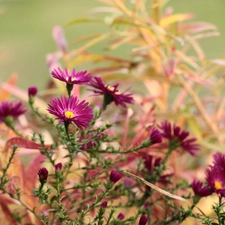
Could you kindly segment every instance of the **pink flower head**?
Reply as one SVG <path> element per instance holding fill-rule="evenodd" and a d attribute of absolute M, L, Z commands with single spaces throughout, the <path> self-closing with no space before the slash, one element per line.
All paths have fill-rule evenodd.
<path fill-rule="evenodd" d="M 31 97 L 29 96 L 34 97 L 35 97 L 38 91 L 37 87 L 36 86 L 32 86 L 28 88 L 28 96 Z"/>
<path fill-rule="evenodd" d="M 200 149 L 199 145 L 196 142 L 196 138 L 188 138 L 189 134 L 189 132 L 181 130 L 181 128 L 180 127 L 175 125 L 172 127 L 171 123 L 167 122 L 169 121 L 163 121 L 159 127 L 161 129 L 163 137 L 169 139 L 170 143 L 170 144 L 174 149 L 178 147 L 179 147 L 188 152 L 193 156 L 196 156 L 197 153 Z"/>
<path fill-rule="evenodd" d="M 225 172 L 225 155 L 221 154 L 223 153 L 218 152 L 216 153 L 215 153 L 213 157 L 214 157 L 214 165 L 215 165 L 221 169 L 221 170 Z"/>
<path fill-rule="evenodd" d="M 225 197 L 225 179 L 223 171 L 219 168 L 215 166 L 210 166 L 206 171 L 206 180 L 208 184 L 211 188 L 212 190 L 218 194 L 220 194 Z"/>
<path fill-rule="evenodd" d="M 161 143 L 162 141 L 162 135 L 160 131 L 154 127 L 153 128 L 150 135 L 150 141 L 152 145 L 157 143 Z"/>
<path fill-rule="evenodd" d="M 45 168 L 41 168 L 38 173 L 40 183 L 42 184 L 47 182 L 48 174 L 48 170 Z"/>
<path fill-rule="evenodd" d="M 192 190 L 194 191 L 195 195 L 199 196 L 200 197 L 205 197 L 210 195 L 214 192 L 213 191 L 209 186 L 203 186 L 203 183 L 199 181 L 194 180 L 192 183 Z"/>
<path fill-rule="evenodd" d="M 225 196 L 225 179 L 224 175 L 225 171 L 225 157 L 224 155 L 220 153 L 216 153 L 214 156 L 214 164 L 207 169 L 206 172 L 206 180 L 209 186 L 212 190 L 218 194 L 221 194 L 224 198 Z"/>
<path fill-rule="evenodd" d="M 65 71 L 62 71 L 58 66 L 58 70 L 54 69 L 51 74 L 52 74 L 53 77 L 66 83 L 71 84 L 86 84 L 90 82 L 92 78 L 93 77 L 89 74 L 88 74 L 86 70 L 84 71 L 75 72 L 75 70 L 74 68 L 70 74 L 66 68 Z"/>
<path fill-rule="evenodd" d="M 110 180 L 112 183 L 116 183 L 118 181 L 122 178 L 122 174 L 121 174 L 117 171 L 116 170 L 112 170 L 110 174 Z"/>
<path fill-rule="evenodd" d="M 26 111 L 23 106 L 22 102 L 18 101 L 20 102 L 13 101 L 13 102 L 4 101 L 0 103 L 0 122 L 1 122 L 7 117 L 13 117 L 13 119 L 17 119 L 20 115 L 24 114 Z"/>
<path fill-rule="evenodd" d="M 92 110 L 89 106 L 88 108 L 88 104 L 89 103 L 84 100 L 80 103 L 77 97 L 72 96 L 68 99 L 64 96 L 62 96 L 61 99 L 57 98 L 54 98 L 48 105 L 47 111 L 48 110 L 50 114 L 55 115 L 57 120 L 61 122 L 67 121 L 69 123 L 73 123 L 80 129 L 89 127 L 88 123 L 93 119 L 93 112 Z"/>
<path fill-rule="evenodd" d="M 105 85 L 100 77 L 94 77 L 90 83 L 90 86 L 94 88 L 92 91 L 97 95 L 104 95 L 104 102 L 103 106 L 105 109 L 107 105 L 114 101 L 114 102 L 117 106 L 119 105 L 125 108 L 126 108 L 126 103 L 131 104 L 135 103 L 134 102 L 134 98 L 133 100 L 132 94 L 126 94 L 125 95 L 126 91 L 122 93 L 118 90 L 119 83 L 112 86 L 108 85 Z"/>

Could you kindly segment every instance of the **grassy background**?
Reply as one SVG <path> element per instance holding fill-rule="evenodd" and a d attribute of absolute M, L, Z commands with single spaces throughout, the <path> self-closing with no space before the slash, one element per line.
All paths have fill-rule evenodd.
<path fill-rule="evenodd" d="M 88 14 L 88 10 L 95 6 L 102 5 L 96 0 L 47 0 L 6 0 L 0 2 L 0 28 L 1 32 L 0 39 L 0 49 L 1 53 L 0 68 L 0 81 L 5 81 L 13 71 L 19 73 L 19 87 L 26 88 L 31 85 L 37 85 L 39 89 L 43 89 L 50 76 L 46 64 L 46 54 L 56 51 L 56 46 L 52 38 L 52 28 L 56 25 L 61 25 L 65 27 L 65 32 L 69 43 L 77 37 L 94 32 L 101 31 L 103 28 L 93 24 L 88 24 L 76 26 L 64 26 L 68 21 L 81 17 L 86 17 Z M 200 41 L 209 58 L 223 57 L 225 54 L 225 27 L 224 23 L 225 5 L 225 0 L 171 0 L 167 5 L 174 8 L 174 12 L 193 12 L 196 16 L 196 20 L 214 23 L 219 29 L 221 36 L 210 38 Z M 95 51 L 101 50 L 96 47 Z"/>

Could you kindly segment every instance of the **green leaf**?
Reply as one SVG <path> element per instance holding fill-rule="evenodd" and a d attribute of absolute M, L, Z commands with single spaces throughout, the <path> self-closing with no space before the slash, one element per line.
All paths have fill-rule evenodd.
<path fill-rule="evenodd" d="M 71 25 L 83 23 L 88 23 L 92 22 L 99 23 L 103 23 L 103 20 L 102 19 L 98 19 L 92 18 L 94 19 L 88 18 L 78 18 L 80 19 L 76 19 L 71 21 L 67 23 L 67 25 Z"/>

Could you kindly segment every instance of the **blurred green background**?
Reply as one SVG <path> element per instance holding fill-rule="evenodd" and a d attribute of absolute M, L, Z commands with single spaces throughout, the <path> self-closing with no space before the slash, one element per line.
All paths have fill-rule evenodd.
<path fill-rule="evenodd" d="M 66 36 L 69 43 L 77 37 L 87 34 L 96 33 L 104 28 L 94 24 L 86 24 L 74 26 L 66 26 L 67 22 L 80 17 L 87 17 L 89 10 L 95 6 L 102 6 L 104 5 L 96 0 L 17 0 L 0 1 L 0 29 L 1 33 L 0 38 L 0 81 L 5 81 L 14 72 L 19 73 L 19 80 L 18 87 L 25 88 L 32 85 L 37 85 L 40 90 L 46 86 L 46 82 L 50 77 L 46 64 L 46 54 L 56 51 L 57 48 L 52 38 L 52 30 L 54 26 L 59 25 L 64 27 Z M 201 45 L 209 58 L 216 58 L 225 56 L 225 25 L 224 21 L 225 9 L 225 0 L 172 0 L 166 5 L 173 7 L 176 13 L 191 12 L 196 15 L 195 20 L 200 21 L 210 22 L 216 25 L 221 34 L 221 37 L 212 37 L 201 41 Z M 101 49 L 96 47 L 95 52 Z"/>

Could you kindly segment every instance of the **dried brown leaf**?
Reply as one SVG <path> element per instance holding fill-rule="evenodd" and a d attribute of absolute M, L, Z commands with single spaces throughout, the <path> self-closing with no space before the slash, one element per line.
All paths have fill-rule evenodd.
<path fill-rule="evenodd" d="M 141 181 L 146 185 L 159 192 L 165 195 L 174 199 L 176 199 L 182 201 L 187 201 L 187 200 L 177 195 L 175 195 L 164 190 L 149 182 L 142 178 L 131 173 L 127 171 L 122 171 L 126 174 Z"/>

